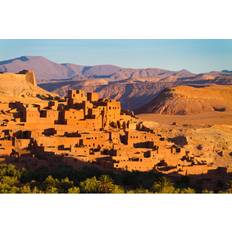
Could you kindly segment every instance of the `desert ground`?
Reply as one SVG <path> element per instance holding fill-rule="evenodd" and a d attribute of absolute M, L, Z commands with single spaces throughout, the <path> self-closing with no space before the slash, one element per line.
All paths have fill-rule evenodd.
<path fill-rule="evenodd" d="M 144 114 L 138 114 L 137 117 L 142 120 L 159 122 L 159 124 L 164 126 L 165 125 L 175 124 L 181 126 L 188 124 L 190 125 L 199 126 L 213 125 L 217 124 L 221 125 L 223 124 L 232 125 L 232 112 L 209 112 L 200 114 L 184 115 L 167 115 L 150 113 Z"/>
<path fill-rule="evenodd" d="M 156 123 L 157 130 L 160 133 L 170 141 L 175 143 L 176 145 L 192 151 L 196 157 L 201 157 L 206 159 L 209 163 L 213 163 L 220 167 L 227 167 L 231 161 L 232 149 L 232 112 L 213 112 L 211 113 L 207 113 L 187 115 L 172 115 L 150 114 L 145 114 L 137 115 L 138 118 L 142 120 L 151 121 Z M 229 155 L 224 155 L 226 153 Z"/>

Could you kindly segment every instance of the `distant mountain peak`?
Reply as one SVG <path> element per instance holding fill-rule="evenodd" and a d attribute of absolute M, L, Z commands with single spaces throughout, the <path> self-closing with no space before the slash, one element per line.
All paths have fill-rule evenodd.
<path fill-rule="evenodd" d="M 189 72 L 190 74 L 190 71 L 186 69 L 182 69 L 177 72 Z"/>
<path fill-rule="evenodd" d="M 48 59 L 42 56 L 30 56 L 22 55 L 24 56 L 17 57 L 10 59 L 2 61 L 0 61 L 0 65 L 8 64 L 12 63 L 16 61 L 26 62 L 32 60 L 37 60 L 41 59 L 49 61 Z"/>
<path fill-rule="evenodd" d="M 197 75 L 193 73 L 186 69 L 182 69 L 176 72 L 179 73 L 191 75 Z"/>
<path fill-rule="evenodd" d="M 72 69 L 70 72 L 70 68 L 65 67 L 64 65 L 53 62 L 42 56 L 29 56 L 23 55 L 25 56 L 22 56 L 7 60 L 0 62 L 0 72 L 11 72 L 16 73 L 21 71 L 22 70 L 32 70 L 35 72 L 39 82 L 48 82 L 55 79 L 57 80 L 62 79 L 67 79 L 73 77 L 76 73 L 77 72 L 72 72 Z"/>
<path fill-rule="evenodd" d="M 223 70 L 220 72 L 227 73 L 231 74 L 232 72 L 231 70 Z"/>
<path fill-rule="evenodd" d="M 19 60 L 20 60 L 25 62 L 29 60 L 29 57 L 27 56 L 22 56 L 14 59 Z"/>

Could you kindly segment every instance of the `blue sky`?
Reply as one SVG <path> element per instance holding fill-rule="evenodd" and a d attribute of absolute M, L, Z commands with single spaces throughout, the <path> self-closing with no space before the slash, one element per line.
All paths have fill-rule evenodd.
<path fill-rule="evenodd" d="M 172 70 L 187 69 L 195 73 L 204 72 L 215 70 L 221 70 L 225 69 L 232 70 L 232 40 L 130 40 L 58 40 L 0 40 L 0 60 L 5 60 L 25 55 L 38 56 L 43 56 L 56 62 L 63 63 L 71 63 L 88 65 L 105 64 L 112 64 L 127 67 L 133 67 L 137 68 L 152 67 L 162 68 Z"/>

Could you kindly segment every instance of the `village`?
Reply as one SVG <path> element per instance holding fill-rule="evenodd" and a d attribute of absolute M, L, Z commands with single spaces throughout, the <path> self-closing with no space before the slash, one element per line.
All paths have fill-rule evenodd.
<path fill-rule="evenodd" d="M 69 90 L 67 96 L 63 98 L 58 96 L 49 99 L 45 99 L 39 103 L 26 104 L 19 101 L 12 101 L 8 103 L 1 102 L 1 116 L 8 115 L 7 119 L 1 120 L 0 131 L 0 152 L 1 160 L 12 157 L 23 157 L 48 156 L 51 154 L 62 157 L 66 157 L 66 162 L 70 165 L 77 167 L 80 165 L 91 164 L 99 166 L 100 168 L 121 170 L 126 171 L 139 171 L 144 172 L 154 170 L 161 173 L 177 173 L 182 175 L 203 174 L 208 172 L 217 168 L 209 157 L 204 157 L 195 155 L 190 151 L 169 141 L 166 137 L 159 133 L 158 128 L 149 128 L 131 112 L 121 109 L 121 104 L 117 101 L 108 99 L 100 98 L 97 93 L 85 92 L 81 90 Z M 36 86 L 36 82 L 34 73 L 25 72 L 25 77 L 30 84 Z M 17 76 L 23 74 L 13 74 Z"/>

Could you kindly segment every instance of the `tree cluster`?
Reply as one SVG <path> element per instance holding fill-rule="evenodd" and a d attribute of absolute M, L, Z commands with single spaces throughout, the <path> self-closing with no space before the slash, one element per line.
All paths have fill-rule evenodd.
<path fill-rule="evenodd" d="M 188 181 L 183 178 L 179 183 L 173 183 L 168 177 L 154 175 L 153 173 L 126 173 L 122 174 L 108 173 L 104 173 L 100 170 L 87 168 L 77 171 L 68 166 L 64 166 L 51 170 L 44 168 L 32 171 L 24 168 L 18 168 L 12 164 L 0 164 L 0 193 L 197 193 L 195 192 L 211 193 L 211 191 L 204 189 L 200 191 L 188 185 Z M 222 192 L 231 193 L 232 191 L 232 183 L 231 181 L 227 183 L 227 188 Z"/>

